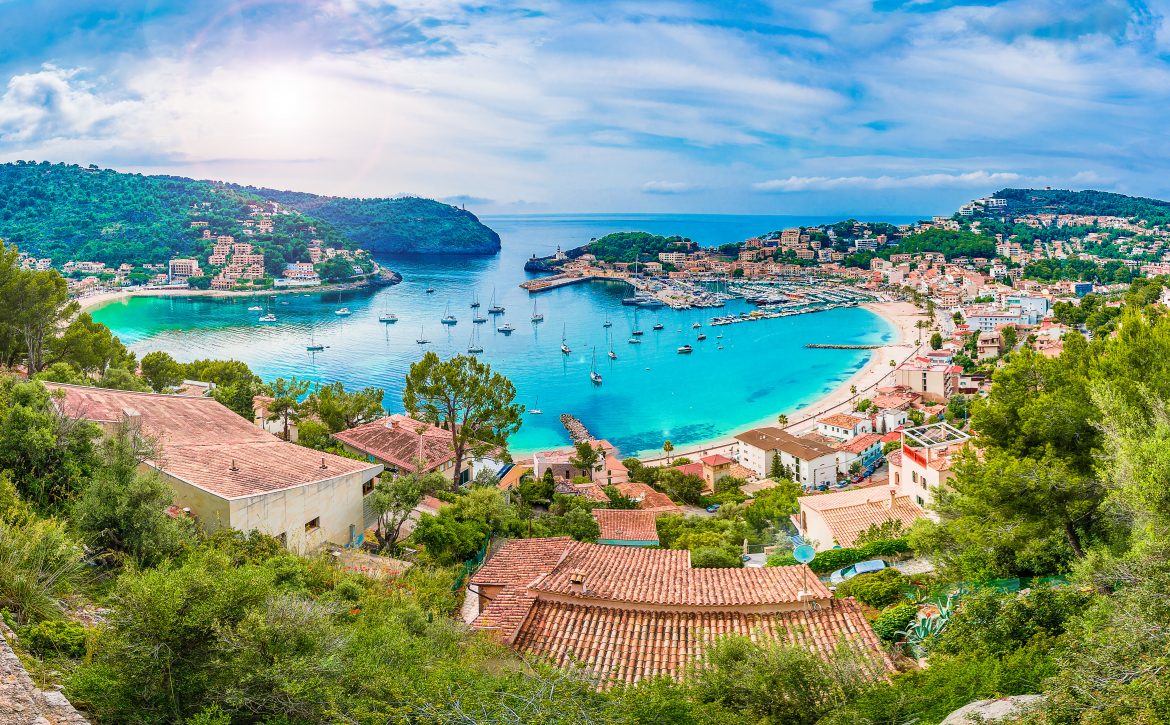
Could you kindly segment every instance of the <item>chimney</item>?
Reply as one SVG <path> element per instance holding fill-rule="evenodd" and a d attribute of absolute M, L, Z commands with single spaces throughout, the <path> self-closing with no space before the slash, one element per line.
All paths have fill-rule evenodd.
<path fill-rule="evenodd" d="M 891 510 L 894 508 L 896 499 L 898 492 L 898 486 L 894 484 L 890 484 L 888 488 L 889 492 L 888 508 Z"/>
<path fill-rule="evenodd" d="M 394 429 L 394 421 L 392 417 L 387 417 L 384 422 L 384 426 L 388 429 Z"/>
<path fill-rule="evenodd" d="M 585 573 L 580 570 L 574 570 L 569 574 L 570 588 L 570 593 L 577 595 L 583 595 L 587 593 L 585 585 Z"/>
<path fill-rule="evenodd" d="M 239 470 L 239 469 L 236 464 L 236 461 L 233 457 L 231 460 L 231 464 L 229 468 L 229 470 L 234 472 Z"/>
<path fill-rule="evenodd" d="M 321 459 L 320 470 L 325 470 L 327 469 L 326 460 L 323 456 Z"/>

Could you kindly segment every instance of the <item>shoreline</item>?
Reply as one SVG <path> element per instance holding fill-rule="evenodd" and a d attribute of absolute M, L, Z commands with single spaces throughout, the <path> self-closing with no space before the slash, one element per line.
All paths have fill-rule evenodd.
<path fill-rule="evenodd" d="M 91 312 L 99 308 L 115 302 L 133 297 L 164 297 L 195 296 L 216 298 L 255 297 L 289 294 L 312 294 L 353 291 L 384 286 L 368 281 L 308 287 L 292 287 L 255 290 L 205 290 L 186 288 L 150 288 L 129 290 L 125 289 L 100 292 L 74 299 L 79 303 L 79 312 Z M 395 272 L 386 270 L 392 277 L 387 286 L 391 286 L 402 281 L 402 277 Z"/>
<path fill-rule="evenodd" d="M 815 427 L 817 418 L 837 412 L 851 412 L 854 400 L 864 398 L 865 394 L 882 385 L 898 366 L 919 352 L 922 346 L 914 344 L 918 331 L 914 324 L 926 314 L 908 302 L 874 302 L 860 306 L 885 320 L 894 331 L 894 340 L 874 349 L 864 366 L 825 394 L 787 414 L 789 422 L 781 429 L 797 435 L 807 432 Z M 735 448 L 734 435 L 739 431 L 768 426 L 778 427 L 777 418 L 781 411 L 774 416 L 739 426 L 719 437 L 678 447 L 669 455 L 672 460 L 684 455 L 694 461 L 699 457 L 718 453 L 729 455 Z M 651 457 L 642 459 L 643 463 L 650 465 L 664 465 L 667 461 L 665 454 L 657 453 Z M 852 385 L 857 387 L 856 395 L 850 392 Z M 889 366 L 889 360 L 895 360 L 896 366 Z"/>

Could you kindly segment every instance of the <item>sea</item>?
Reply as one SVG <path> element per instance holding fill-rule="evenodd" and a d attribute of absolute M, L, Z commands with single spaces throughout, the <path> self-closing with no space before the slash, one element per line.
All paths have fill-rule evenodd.
<path fill-rule="evenodd" d="M 659 452 L 667 439 L 677 448 L 710 442 L 806 405 L 831 391 L 868 363 L 869 351 L 805 349 L 807 343 L 880 344 L 893 340 L 896 331 L 882 318 L 857 307 L 716 327 L 707 324 L 712 316 L 754 309 L 738 299 L 720 309 L 646 310 L 621 305 L 631 288 L 619 282 L 588 282 L 531 295 L 517 285 L 536 276 L 522 269 L 527 257 L 575 247 L 616 230 L 687 236 L 705 246 L 737 241 L 785 227 L 834 222 L 835 218 L 750 215 L 579 214 L 488 216 L 481 220 L 501 234 L 502 251 L 493 256 L 385 255 L 378 262 L 401 273 L 403 282 L 388 288 L 348 292 L 311 292 L 258 297 L 130 297 L 93 310 L 93 315 L 138 354 L 164 349 L 181 361 L 209 358 L 244 360 L 264 380 L 294 376 L 318 383 L 341 381 L 347 388 L 380 387 L 387 410 L 399 412 L 406 371 L 429 349 L 444 357 L 465 354 L 474 334 L 485 351 L 477 356 L 513 381 L 519 402 L 527 408 L 521 429 L 510 440 L 510 451 L 517 455 L 568 444 L 569 438 L 559 418 L 564 412 L 576 416 L 596 437 L 608 440 L 624 456 Z M 472 324 L 474 299 L 488 323 Z M 507 309 L 503 316 L 486 315 L 493 300 Z M 635 326 L 645 331 L 640 344 L 627 343 Z M 899 216 L 874 220 L 905 224 L 919 217 Z M 694 322 L 701 323 L 708 339 L 698 342 Z M 378 321 L 385 312 L 399 316 L 395 324 Z M 319 353 L 305 350 L 310 341 L 327 347 Z M 266 311 L 275 314 L 277 322 L 257 322 Z M 448 312 L 458 319 L 455 325 L 440 324 Z M 678 346 L 690 343 L 693 354 L 677 354 Z M 589 379 L 593 369 L 603 375 L 601 385 Z M 497 331 L 506 322 L 516 329 L 510 335 Z M 542 324 L 530 321 L 534 310 L 544 315 Z M 561 353 L 562 338 L 572 351 Z M 334 314 L 344 306 L 350 316 Z"/>

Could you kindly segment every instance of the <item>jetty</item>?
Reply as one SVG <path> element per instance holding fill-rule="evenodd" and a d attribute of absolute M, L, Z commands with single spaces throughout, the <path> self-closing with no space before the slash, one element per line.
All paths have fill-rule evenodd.
<path fill-rule="evenodd" d="M 845 344 L 823 344 L 812 343 L 804 345 L 805 348 L 814 349 L 829 349 L 852 350 L 863 350 L 880 349 L 882 345 Z"/>
<path fill-rule="evenodd" d="M 588 441 L 593 439 L 593 437 L 581 421 L 571 414 L 566 413 L 560 415 L 560 420 L 568 432 L 571 440 L 575 443 L 583 441 Z"/>

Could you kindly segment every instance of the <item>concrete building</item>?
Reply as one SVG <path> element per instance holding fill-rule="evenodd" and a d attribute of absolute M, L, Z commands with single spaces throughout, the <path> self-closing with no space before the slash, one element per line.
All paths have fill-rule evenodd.
<path fill-rule="evenodd" d="M 931 505 L 939 488 L 945 485 L 951 475 L 953 458 L 967 443 L 969 436 L 946 423 L 937 423 L 901 431 L 902 446 L 897 461 L 891 454 L 890 467 L 890 481 L 892 485 L 898 486 L 902 494 L 911 498 L 920 507 L 927 508 Z"/>
<path fill-rule="evenodd" d="M 775 427 L 766 427 L 747 431 L 736 436 L 736 450 L 739 463 L 760 476 L 767 476 L 771 469 L 773 459 L 779 458 L 781 467 L 787 470 L 797 482 L 808 488 L 834 483 L 837 479 L 838 469 L 838 456 L 836 450 L 821 442 L 795 436 Z"/>
<path fill-rule="evenodd" d="M 874 432 L 871 419 L 843 413 L 838 413 L 820 418 L 817 422 L 817 433 L 844 441 L 849 440 L 861 434 Z"/>
<path fill-rule="evenodd" d="M 316 451 L 277 439 L 211 398 L 144 393 L 50 383 L 47 387 L 62 394 L 56 403 L 64 416 L 92 421 L 110 435 L 131 430 L 153 439 L 159 448 L 156 456 L 142 463 L 145 470 L 154 470 L 174 489 L 174 506 L 187 511 L 209 530 L 227 526 L 243 531 L 255 529 L 277 537 L 290 549 L 304 552 L 326 544 L 357 545 L 373 521 L 364 508 L 364 498 L 372 491 L 383 466 Z"/>
<path fill-rule="evenodd" d="M 909 391 L 919 394 L 925 400 L 931 402 L 944 403 L 957 391 L 958 377 L 962 370 L 960 366 L 932 363 L 918 359 L 904 363 L 895 370 L 895 385 L 904 387 Z"/>

